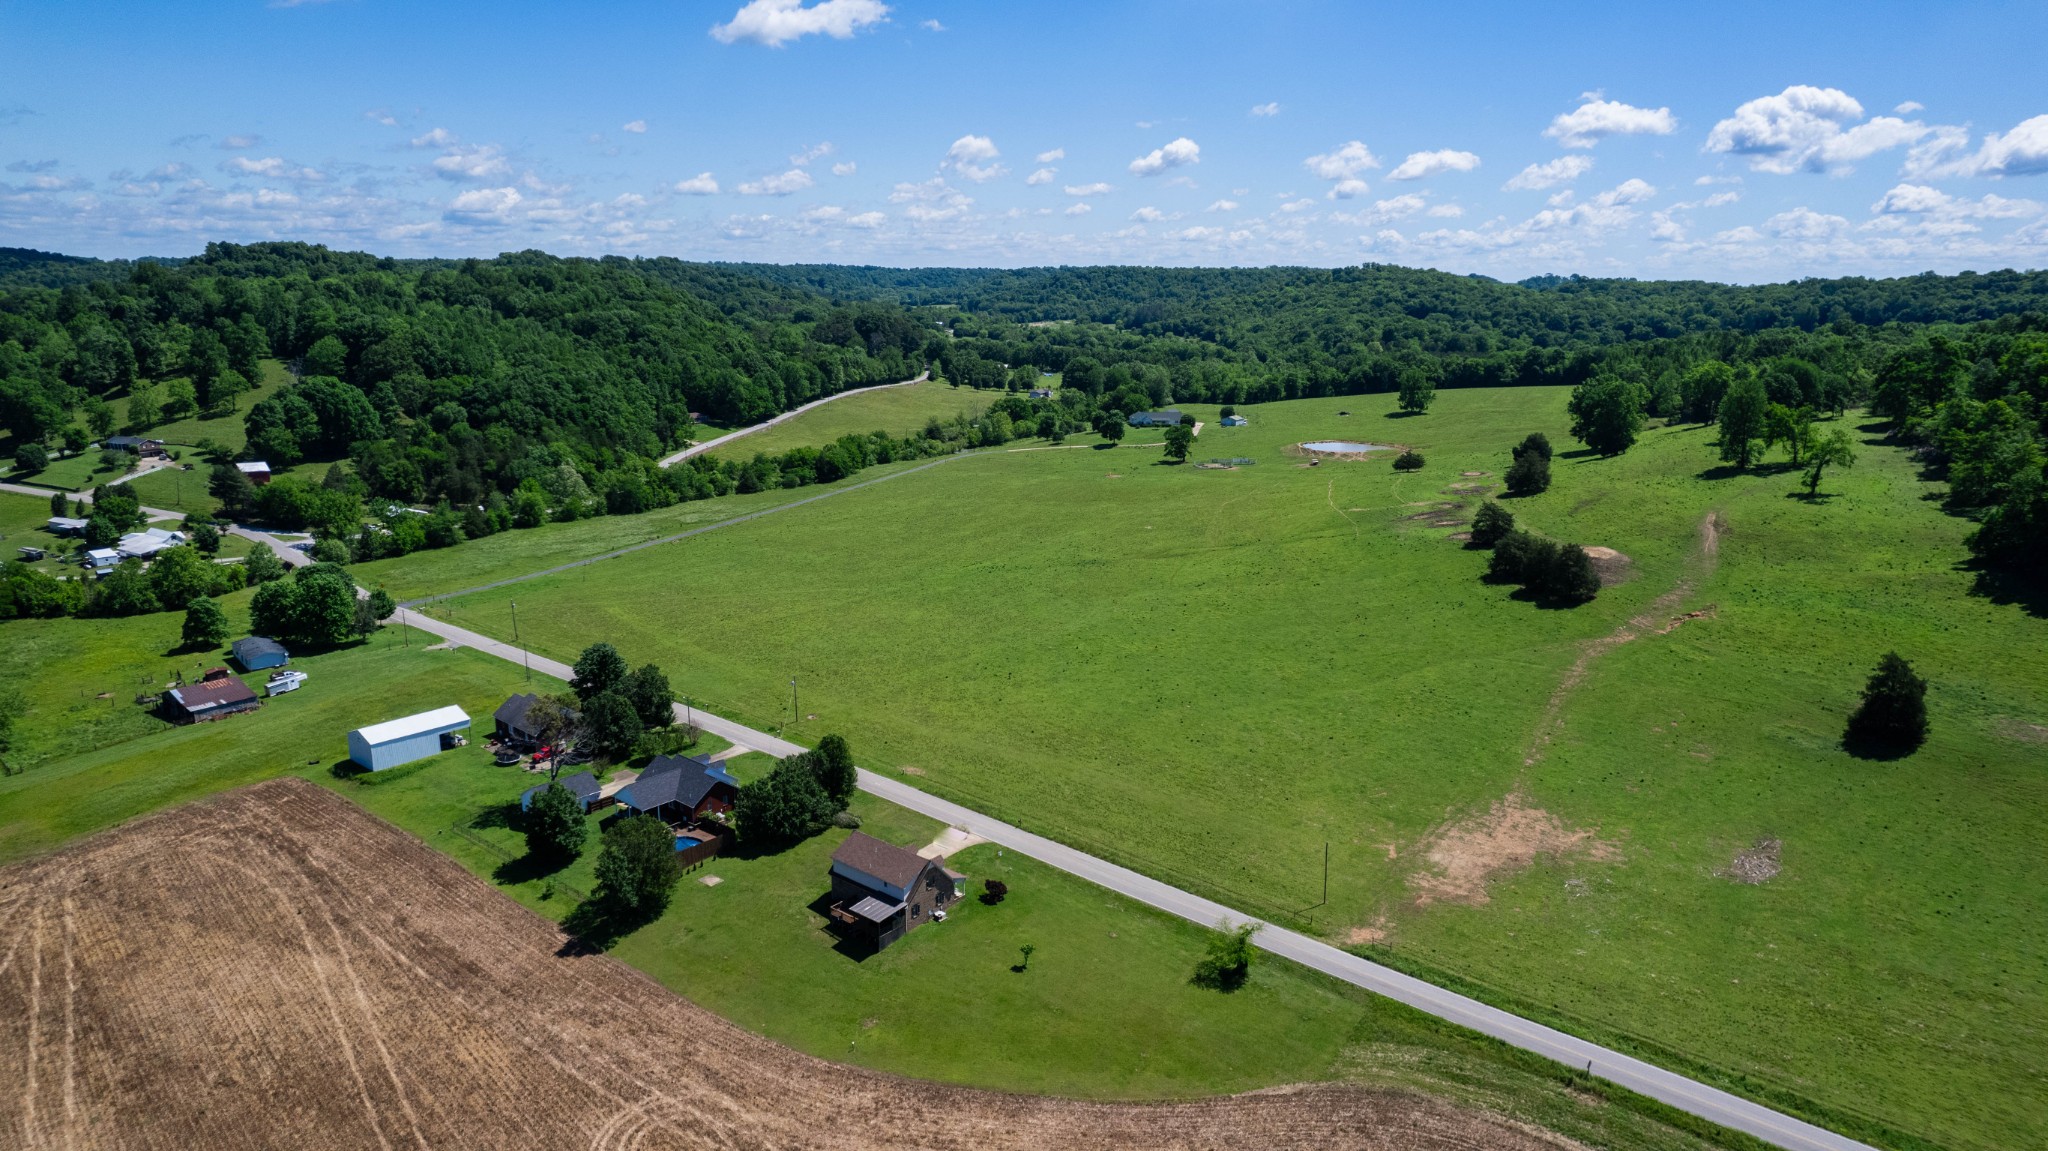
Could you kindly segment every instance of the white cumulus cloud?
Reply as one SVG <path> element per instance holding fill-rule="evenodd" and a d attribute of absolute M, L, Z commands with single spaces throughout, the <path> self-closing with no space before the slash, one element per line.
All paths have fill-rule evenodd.
<path fill-rule="evenodd" d="M 831 142 L 827 141 L 810 147 L 789 156 L 789 163 L 796 167 L 804 167 L 816 160 L 834 153 L 835 148 Z"/>
<path fill-rule="evenodd" d="M 1233 212 L 1238 210 L 1240 206 L 1239 202 L 1227 199 L 1218 199 L 1208 206 L 1207 211 L 1214 212 Z"/>
<path fill-rule="evenodd" d="M 1568 155 L 1546 163 L 1530 164 L 1503 186 L 1508 190 L 1540 190 L 1576 180 L 1594 167 L 1592 157 L 1580 155 Z"/>
<path fill-rule="evenodd" d="M 1642 134 L 1667 135 L 1675 131 L 1677 123 L 1669 108 L 1642 108 L 1588 94 L 1577 109 L 1556 116 L 1543 134 L 1570 148 L 1590 148 L 1608 136 Z"/>
<path fill-rule="evenodd" d="M 1069 185 L 1064 188 L 1065 193 L 1070 196 L 1085 197 L 1104 195 L 1114 191 L 1113 186 L 1103 181 L 1084 185 Z"/>
<path fill-rule="evenodd" d="M 1034 186 L 1052 183 L 1056 177 L 1058 169 L 1054 167 L 1042 167 L 1031 173 L 1026 179 L 1025 184 Z"/>
<path fill-rule="evenodd" d="M 906 205 L 902 213 L 908 218 L 923 223 L 951 220 L 965 215 L 974 201 L 949 186 L 941 176 L 919 183 L 898 183 L 889 197 L 891 202 Z"/>
<path fill-rule="evenodd" d="M 2008 132 L 1987 134 L 1976 152 L 1967 154 L 1968 134 L 1961 128 L 1941 128 L 1924 149 L 1915 149 L 1908 159 L 1907 173 L 1937 176 L 2002 176 L 2048 174 L 2048 115 L 2039 115 L 2023 121 Z"/>
<path fill-rule="evenodd" d="M 1603 207 L 1610 207 L 1640 203 L 1653 197 L 1657 191 L 1655 187 L 1638 178 L 1631 178 L 1620 185 L 1594 197 L 1593 203 Z"/>
<path fill-rule="evenodd" d="M 1388 175 L 1388 180 L 1405 181 L 1427 178 L 1449 172 L 1464 172 L 1473 170 L 1480 165 L 1480 157 L 1470 152 L 1446 149 L 1434 151 L 1412 153 Z"/>
<path fill-rule="evenodd" d="M 739 194 L 754 196 L 762 195 L 785 196 L 812 186 L 814 181 L 808 172 L 800 168 L 793 168 L 778 175 L 767 176 L 758 180 L 739 183 L 736 190 Z"/>
<path fill-rule="evenodd" d="M 1144 206 L 1132 213 L 1130 219 L 1138 221 L 1151 222 L 1156 222 L 1166 218 L 1165 213 L 1153 206 Z"/>
<path fill-rule="evenodd" d="M 878 211 L 870 211 L 849 217 L 846 222 L 849 226 L 870 229 L 878 228 L 886 221 L 887 217 L 885 213 Z"/>
<path fill-rule="evenodd" d="M 1704 151 L 1747 156 L 1754 169 L 1775 173 L 1846 171 L 1851 164 L 1879 152 L 1917 141 L 1932 131 L 1924 124 L 1880 116 L 1859 124 L 1865 113 L 1859 102 L 1839 89 L 1794 85 L 1775 95 L 1749 100 L 1711 128 Z"/>
<path fill-rule="evenodd" d="M 721 190 L 712 172 L 706 171 L 694 177 L 677 182 L 673 187 L 676 192 L 688 195 L 715 195 Z"/>
<path fill-rule="evenodd" d="M 431 165 L 439 175 L 451 179 L 482 179 L 502 176 L 510 170 L 502 151 L 497 145 L 484 144 L 478 145 L 450 147 L 444 154 L 434 159 Z"/>
<path fill-rule="evenodd" d="M 1784 239 L 1818 240 L 1831 237 L 1847 229 L 1849 223 L 1844 217 L 1818 212 L 1803 206 L 1771 217 L 1763 225 L 1766 232 Z"/>
<path fill-rule="evenodd" d="M 1253 106 L 1250 110 L 1251 115 L 1257 117 L 1270 117 L 1277 116 L 1281 110 L 1281 105 L 1277 102 L 1269 102 Z"/>
<path fill-rule="evenodd" d="M 1155 175 L 1170 168 L 1198 164 L 1200 149 L 1198 144 L 1186 137 L 1180 137 L 1157 149 L 1132 161 L 1128 167 L 1133 174 L 1143 177 Z"/>
<path fill-rule="evenodd" d="M 1035 160 L 1040 165 L 1050 164 L 1064 159 L 1066 155 L 1063 148 L 1055 148 L 1036 155 Z"/>
<path fill-rule="evenodd" d="M 644 134 L 647 130 L 647 122 L 643 119 L 636 119 L 621 126 L 621 130 L 635 134 Z"/>
<path fill-rule="evenodd" d="M 1353 140 L 1327 153 L 1310 156 L 1304 162 L 1305 169 L 1319 178 L 1333 180 L 1357 177 L 1361 172 L 1379 167 L 1379 161 L 1361 141 Z"/>
<path fill-rule="evenodd" d="M 885 20 L 890 8 L 878 0 L 824 0 L 806 7 L 801 0 L 750 0 L 726 23 L 711 28 L 711 37 L 727 44 L 749 40 L 771 47 L 778 47 L 807 35 L 820 34 L 847 40 L 859 29 Z"/>
<path fill-rule="evenodd" d="M 1065 210 L 1064 214 L 1070 216 L 1077 216 L 1084 215 L 1092 211 L 1092 206 L 1085 202 L 1080 202 L 1072 205 Z"/>
<path fill-rule="evenodd" d="M 964 178 L 976 182 L 985 182 L 1007 174 L 1009 170 L 997 161 L 1000 153 L 990 137 L 968 134 L 957 139 L 948 150 L 946 164 Z"/>
<path fill-rule="evenodd" d="M 857 171 L 857 162 L 851 161 L 846 161 L 833 164 L 831 170 L 834 175 L 842 177 L 852 175 Z"/>

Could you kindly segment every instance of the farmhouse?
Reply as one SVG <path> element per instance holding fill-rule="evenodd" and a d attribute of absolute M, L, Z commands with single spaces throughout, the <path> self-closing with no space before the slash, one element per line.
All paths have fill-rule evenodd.
<path fill-rule="evenodd" d="M 165 549 L 183 544 L 186 540 L 185 534 L 180 531 L 157 528 L 149 528 L 121 536 L 115 548 L 123 558 L 150 558 Z"/>
<path fill-rule="evenodd" d="M 617 801 L 635 814 L 651 814 L 672 825 L 689 825 L 709 816 L 730 811 L 737 794 L 737 782 L 720 764 L 705 757 L 685 757 L 662 755 L 655 758 L 636 780 L 618 793 Z"/>
<path fill-rule="evenodd" d="M 268 463 L 263 461 L 241 461 L 234 466 L 256 486 L 268 485 L 272 477 Z"/>
<path fill-rule="evenodd" d="M 457 706 L 448 706 L 368 726 L 347 734 L 351 760 L 371 771 L 379 771 L 431 756 L 466 742 L 459 732 L 470 727 L 470 717 Z"/>
<path fill-rule="evenodd" d="M 162 705 L 165 715 L 174 722 L 191 723 L 215 719 L 260 707 L 258 696 L 243 681 L 219 669 L 219 674 L 210 673 L 208 678 L 198 683 L 181 685 L 168 690 L 163 697 Z"/>
<path fill-rule="evenodd" d="M 879 951 L 928 920 L 964 893 L 965 877 L 946 869 L 943 856 L 926 859 L 911 849 L 899 847 L 857 831 L 850 834 L 833 854 L 829 872 L 831 887 L 830 925 L 843 936 L 862 941 Z"/>
<path fill-rule="evenodd" d="M 1183 422 L 1183 416 L 1180 411 L 1172 409 L 1140 412 L 1130 416 L 1128 421 L 1131 426 L 1143 427 L 1164 426 L 1177 426 Z"/>
<path fill-rule="evenodd" d="M 1029 396 L 1033 399 L 1044 399 L 1048 400 L 1053 398 L 1053 390 L 1049 387 L 1038 387 L 1030 390 Z"/>
<path fill-rule="evenodd" d="M 133 436 L 112 436 L 103 441 L 103 447 L 123 451 L 146 458 L 162 457 L 168 454 L 164 441 Z"/>
<path fill-rule="evenodd" d="M 269 638 L 252 636 L 234 641 L 231 646 L 232 658 L 246 670 L 251 672 L 283 666 L 289 659 L 289 652 L 283 645 Z"/>
<path fill-rule="evenodd" d="M 539 744 L 542 733 L 537 722 L 531 717 L 532 708 L 543 698 L 534 693 L 519 693 L 511 696 L 494 711 L 494 738 L 501 742 L 521 746 L 529 746 Z M 574 709 L 566 709 L 569 721 L 573 724 L 580 716 Z"/>
<path fill-rule="evenodd" d="M 587 813 L 595 805 L 599 805 L 602 787 L 599 781 L 592 773 L 584 771 L 551 782 L 568 790 L 578 801 L 580 807 Z M 529 788 L 520 795 L 520 806 L 522 811 L 529 810 L 532 800 L 552 784 L 542 783 Z"/>

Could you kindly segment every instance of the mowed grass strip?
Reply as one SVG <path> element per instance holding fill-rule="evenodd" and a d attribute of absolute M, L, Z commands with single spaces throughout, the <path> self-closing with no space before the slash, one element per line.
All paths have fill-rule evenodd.
<path fill-rule="evenodd" d="M 1618 460 L 1571 451 L 1562 388 L 1443 392 L 1428 416 L 1391 419 L 1388 396 L 1258 405 L 1246 429 L 1206 428 L 1193 456 L 1258 459 L 1234 472 L 1156 466 L 1149 452 L 1084 448 L 988 453 L 855 495 L 451 606 L 463 623 L 506 636 L 504 599 L 517 594 L 526 642 L 563 659 L 597 635 L 676 671 L 678 689 L 802 740 L 842 730 L 874 767 L 1261 914 L 1292 917 L 1340 942 L 1380 940 L 1393 957 L 1734 1086 L 1953 1147 L 2037 1142 L 2048 1130 L 2036 1051 L 2048 1022 L 2047 933 L 2034 906 L 2048 863 L 2029 843 L 2048 788 L 2048 746 L 2027 737 L 2048 713 L 2048 621 L 1972 592 L 1961 521 L 1942 513 L 1904 454 L 1865 431 L 1858 467 L 1829 473 L 1820 502 L 1793 498 L 1797 476 L 1719 471 L 1707 429 L 1657 428 Z M 1560 446 L 1551 492 L 1509 505 L 1535 531 L 1627 554 L 1626 579 L 1580 610 L 1548 611 L 1478 580 L 1486 558 L 1446 538 L 1476 504 L 1457 487 L 1500 482 L 1510 445 L 1537 429 Z M 1911 760 L 1873 765 L 1839 751 L 1838 728 L 1877 656 L 1894 647 L 1933 681 L 1934 740 Z M 1421 473 L 1393 473 L 1385 456 L 1307 467 L 1287 446 L 1322 437 L 1414 445 L 1430 459 Z M 1780 840 L 1784 873 L 1758 887 L 1721 874 L 1760 837 Z M 1699 525 L 1711 511 L 1726 525 L 1713 566 L 1702 562 Z M 1626 629 L 1628 642 L 1601 644 L 1549 711 L 1582 652 Z M 1465 896 L 1421 898 L 1463 875 Z M 1331 852 L 1329 904 L 1320 901 L 1324 842 Z M 804 716 L 790 716 L 790 678 L 799 679 Z"/>
<path fill-rule="evenodd" d="M 714 457 L 747 460 L 757 453 L 779 454 L 798 447 L 820 447 L 848 434 L 866 434 L 880 430 L 899 437 L 922 430 L 930 419 L 948 420 L 958 415 L 978 415 L 1000 394 L 928 381 L 915 384 L 864 389 L 835 399 L 797 417 L 730 442 L 706 453 Z"/>

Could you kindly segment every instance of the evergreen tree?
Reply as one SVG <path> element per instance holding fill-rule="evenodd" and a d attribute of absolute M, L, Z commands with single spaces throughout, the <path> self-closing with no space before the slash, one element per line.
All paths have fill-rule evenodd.
<path fill-rule="evenodd" d="M 1848 720 L 1843 743 L 1853 751 L 1868 755 L 1906 754 L 1918 749 L 1925 741 L 1929 728 L 1925 699 L 1928 683 L 1914 672 L 1910 664 L 1894 651 L 1884 655 L 1864 688 L 1861 704 Z"/>
<path fill-rule="evenodd" d="M 820 741 L 814 752 L 814 772 L 822 788 L 837 808 L 843 810 L 847 807 L 857 786 L 857 770 L 846 739 L 836 734 L 827 734 Z"/>

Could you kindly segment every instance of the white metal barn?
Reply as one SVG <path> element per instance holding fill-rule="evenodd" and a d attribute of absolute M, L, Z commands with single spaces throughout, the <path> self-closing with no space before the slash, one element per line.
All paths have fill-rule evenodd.
<path fill-rule="evenodd" d="M 364 727 L 348 734 L 351 760 L 371 771 L 379 771 L 431 756 L 462 741 L 456 733 L 471 726 L 470 717 L 458 706 L 451 705 L 429 711 Z"/>

